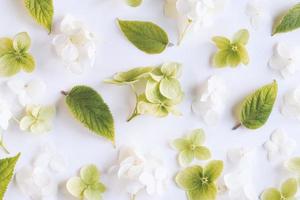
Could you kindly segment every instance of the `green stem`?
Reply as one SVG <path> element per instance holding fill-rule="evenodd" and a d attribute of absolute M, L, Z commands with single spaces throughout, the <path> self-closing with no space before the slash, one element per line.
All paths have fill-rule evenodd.
<path fill-rule="evenodd" d="M 192 20 L 188 20 L 188 23 L 184 29 L 183 33 L 179 36 L 179 40 L 177 44 L 179 46 L 181 43 L 188 30 L 189 29 L 192 22 Z"/>
<path fill-rule="evenodd" d="M 10 153 L 3 143 L 4 142 L 0 142 L 0 146 L 6 154 L 9 154 Z"/>
<path fill-rule="evenodd" d="M 128 117 L 127 122 L 129 122 L 136 117 L 140 115 L 137 110 L 138 104 L 138 95 L 133 85 L 132 84 L 130 85 L 135 95 L 136 99 L 136 104 L 133 112 L 129 118 Z"/>

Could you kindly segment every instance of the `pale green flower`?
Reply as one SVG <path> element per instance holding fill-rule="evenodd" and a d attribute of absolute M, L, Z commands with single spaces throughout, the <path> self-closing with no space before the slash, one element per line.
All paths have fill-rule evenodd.
<path fill-rule="evenodd" d="M 215 200 L 217 196 L 217 189 L 216 182 L 218 178 L 221 174 L 223 170 L 223 162 L 215 160 L 210 162 L 204 167 L 198 166 L 198 165 L 187 168 L 178 173 L 175 179 L 178 186 L 185 190 L 188 198 L 188 200 Z"/>
<path fill-rule="evenodd" d="M 205 134 L 203 130 L 201 129 L 197 129 L 192 131 L 189 135 L 183 138 L 179 138 L 175 140 L 172 142 L 172 146 L 180 152 L 178 158 L 180 165 L 185 166 L 189 164 L 195 159 L 202 160 L 206 160 L 210 158 L 211 156 L 210 150 L 207 147 L 203 146 L 203 144 L 205 140 Z"/>
<path fill-rule="evenodd" d="M 247 45 L 249 38 L 249 34 L 248 30 L 242 29 L 235 34 L 233 39 L 231 42 L 229 38 L 219 36 L 213 37 L 213 41 L 216 45 L 218 49 L 216 53 L 213 58 L 213 63 L 215 66 L 220 68 L 228 66 L 232 67 L 236 67 L 241 64 L 248 65 L 249 61 L 249 58 L 247 50 L 245 46 Z"/>
<path fill-rule="evenodd" d="M 100 200 L 102 199 L 102 195 L 106 190 L 106 188 L 104 184 L 99 181 L 100 175 L 100 173 L 95 165 L 88 165 L 80 169 L 80 177 L 74 177 L 68 180 L 67 184 L 66 185 L 67 189 L 71 195 L 81 200 Z"/>
<path fill-rule="evenodd" d="M 26 115 L 21 119 L 20 124 L 20 129 L 23 131 L 28 131 L 34 133 L 42 133 L 50 131 L 52 128 L 52 121 L 55 115 L 56 111 L 55 107 L 53 106 L 28 106 L 26 109 Z"/>
<path fill-rule="evenodd" d="M 297 180 L 293 178 L 291 178 L 287 180 L 282 184 L 280 189 L 274 188 L 270 188 L 266 190 L 262 193 L 261 198 L 263 200 L 296 200 L 296 198 L 295 196 L 297 192 L 298 188 Z"/>
<path fill-rule="evenodd" d="M 26 72 L 32 72 L 35 68 L 35 61 L 32 55 L 28 53 L 31 44 L 31 40 L 29 36 L 26 32 L 24 32 L 17 34 L 13 39 L 7 38 L 0 38 L 0 75 L 3 76 L 11 76 L 17 74 L 21 69 L 25 71 Z"/>

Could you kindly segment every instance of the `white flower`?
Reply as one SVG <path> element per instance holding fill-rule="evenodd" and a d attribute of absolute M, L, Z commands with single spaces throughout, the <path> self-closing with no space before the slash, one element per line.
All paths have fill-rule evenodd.
<path fill-rule="evenodd" d="M 23 106 L 29 105 L 30 104 L 34 104 L 36 103 L 45 95 L 46 91 L 46 86 L 45 82 L 37 79 L 26 82 L 22 80 L 18 79 L 14 79 L 9 81 L 8 80 L 7 84 L 11 91 L 18 96 L 19 103 Z"/>
<path fill-rule="evenodd" d="M 228 92 L 224 82 L 222 79 L 216 76 L 211 76 L 207 81 L 199 95 L 195 98 L 192 104 L 192 109 L 194 113 L 202 118 L 206 124 L 211 125 L 213 125 L 217 123 L 222 115 L 225 108 L 225 105 L 228 94 Z"/>
<path fill-rule="evenodd" d="M 273 161 L 287 158 L 295 151 L 296 147 L 296 141 L 293 139 L 288 137 L 288 136 L 283 130 L 277 129 L 271 135 L 269 141 L 267 141 L 264 145 L 264 147 L 267 152 L 268 159 L 271 161 Z"/>
<path fill-rule="evenodd" d="M 248 151 L 242 148 L 237 148 L 239 149 L 232 149 L 228 151 L 227 155 L 229 162 L 233 165 L 233 169 L 228 173 L 224 175 L 224 182 L 226 187 L 228 191 L 228 194 L 231 200 L 251 200 L 256 199 L 256 195 L 255 191 L 253 187 L 253 170 L 252 168 L 254 151 Z"/>
<path fill-rule="evenodd" d="M 285 78 L 295 74 L 300 68 L 300 56 L 299 58 L 300 48 L 298 47 L 290 47 L 292 46 L 284 43 L 278 43 L 274 51 L 273 55 L 269 61 L 269 66 L 273 69 L 279 71 L 280 74 Z"/>
<path fill-rule="evenodd" d="M 2 130 L 7 130 L 7 129 L 9 125 L 9 121 L 12 117 L 13 116 L 11 110 L 10 112 L 10 107 L 8 103 L 6 101 L 2 100 L 0 100 L 0 128 L 4 129 Z"/>
<path fill-rule="evenodd" d="M 169 17 L 174 18 L 178 21 L 179 41 L 180 42 L 184 36 L 187 31 L 194 27 L 199 27 L 212 25 L 215 17 L 223 8 L 226 0 L 165 0 L 165 15 Z"/>
<path fill-rule="evenodd" d="M 61 33 L 55 36 L 53 40 L 53 44 L 55 48 L 57 54 L 63 61 L 69 70 L 74 73 L 79 74 L 84 72 L 86 68 L 89 68 L 93 66 L 95 61 L 96 47 L 94 40 L 94 35 L 90 32 L 87 29 L 82 23 L 76 20 L 72 16 L 69 15 L 65 16 L 60 25 L 60 29 Z"/>
<path fill-rule="evenodd" d="M 283 98 L 283 104 L 282 102 L 281 112 L 284 116 L 289 117 L 295 118 L 298 120 L 300 120 L 300 87 L 297 87 L 297 88 L 293 90 L 286 93 Z"/>
<path fill-rule="evenodd" d="M 112 172 L 116 172 L 119 179 L 126 181 L 126 189 L 128 193 L 134 196 L 140 191 L 144 189 L 149 195 L 153 195 L 157 194 L 160 195 L 165 191 L 166 185 L 167 174 L 160 161 L 154 158 L 147 158 L 143 155 L 137 152 L 133 149 L 128 147 L 123 147 L 120 151 L 118 164 L 114 166 L 109 170 Z"/>
<path fill-rule="evenodd" d="M 267 17 L 267 15 L 265 11 L 261 6 L 261 0 L 257 1 L 258 0 L 250 0 L 247 5 L 246 8 L 246 14 L 249 16 L 251 25 L 256 29 L 258 29 L 261 24 Z"/>

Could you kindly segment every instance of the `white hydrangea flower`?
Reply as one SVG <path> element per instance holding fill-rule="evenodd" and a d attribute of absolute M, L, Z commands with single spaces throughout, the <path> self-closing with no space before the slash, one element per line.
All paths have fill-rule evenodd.
<path fill-rule="evenodd" d="M 226 0 L 165 0 L 165 15 L 172 18 L 176 19 L 178 21 L 179 43 L 189 29 L 200 27 L 213 25 L 213 21 L 217 14 L 218 14 L 223 10 Z"/>
<path fill-rule="evenodd" d="M 194 113 L 202 118 L 206 124 L 211 125 L 212 125 L 216 124 L 219 120 L 224 111 L 225 107 L 226 100 L 228 96 L 228 91 L 223 80 L 220 77 L 216 76 L 211 76 L 207 81 L 199 95 L 195 98 L 192 104 L 192 109 Z"/>
<path fill-rule="evenodd" d="M 253 182 L 253 165 L 252 167 L 253 161 L 254 151 L 249 151 L 242 148 L 238 148 L 236 149 L 232 149 L 228 151 L 227 155 L 228 161 L 229 161 L 232 166 L 233 164 L 232 170 L 228 173 L 224 175 L 224 179 L 225 187 L 227 188 L 228 194 L 231 200 L 251 200 L 256 199 L 256 193 L 253 187 L 254 183 Z"/>
<path fill-rule="evenodd" d="M 70 71 L 74 73 L 79 74 L 83 73 L 87 68 L 93 67 L 95 61 L 96 49 L 95 41 L 93 33 L 87 30 L 87 29 L 81 22 L 76 20 L 72 16 L 68 15 L 65 16 L 60 25 L 60 34 L 56 35 L 53 40 L 53 44 L 55 48 L 57 55 L 62 59 L 66 66 Z"/>
<path fill-rule="evenodd" d="M 261 24 L 268 18 L 268 14 L 267 16 L 265 9 L 262 8 L 261 4 L 261 0 L 250 0 L 247 5 L 246 8 L 246 13 L 250 19 L 250 22 L 252 26 L 256 29 L 258 29 Z"/>
<path fill-rule="evenodd" d="M 297 88 L 286 93 L 283 98 L 283 102 L 281 108 L 281 112 L 284 116 L 289 117 L 295 118 L 298 120 L 300 120 L 300 87 L 297 87 Z"/>
<path fill-rule="evenodd" d="M 161 162 L 155 158 L 151 157 L 147 158 L 143 155 L 137 152 L 133 149 L 128 147 L 122 147 L 119 154 L 118 164 L 111 167 L 110 172 L 116 172 L 119 179 L 126 181 L 126 190 L 130 195 L 134 196 L 144 188 L 149 195 L 157 195 L 155 194 L 162 195 L 166 188 L 167 173 Z"/>
<path fill-rule="evenodd" d="M 10 109 L 10 105 L 5 101 L 4 100 L 0 100 L 0 128 L 4 130 L 7 130 L 8 128 L 10 119 L 13 117 L 12 113 Z"/>
<path fill-rule="evenodd" d="M 17 95 L 19 102 L 22 106 L 25 106 L 30 104 L 34 104 L 36 103 L 45 95 L 46 91 L 46 85 L 44 81 L 37 79 L 36 79 L 26 82 L 20 79 L 15 79 L 8 81 L 7 84 L 10 89 L 13 93 Z"/>
<path fill-rule="evenodd" d="M 285 43 L 278 43 L 275 48 L 274 51 L 273 55 L 269 61 L 269 65 L 273 70 L 277 70 L 281 74 L 283 78 L 286 78 L 290 76 L 295 74 L 300 68 L 300 56 L 299 58 L 300 51 L 300 47 L 292 47 L 292 46 Z"/>
<path fill-rule="evenodd" d="M 271 135 L 269 141 L 265 142 L 264 147 L 267 152 L 267 156 L 270 161 L 274 161 L 288 158 L 296 149 L 296 141 L 288 136 L 283 130 L 279 129 L 276 129 Z"/>

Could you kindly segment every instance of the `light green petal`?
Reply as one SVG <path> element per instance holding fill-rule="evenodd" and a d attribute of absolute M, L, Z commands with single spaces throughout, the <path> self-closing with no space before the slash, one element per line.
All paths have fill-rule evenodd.
<path fill-rule="evenodd" d="M 238 53 L 232 52 L 228 54 L 227 59 L 227 64 L 232 67 L 236 67 L 241 63 L 241 59 Z"/>
<path fill-rule="evenodd" d="M 114 82 L 115 80 L 118 84 L 123 83 L 133 83 L 147 76 L 154 68 L 152 67 L 139 67 L 130 70 L 126 72 L 122 72 L 118 73 L 114 76 Z"/>
<path fill-rule="evenodd" d="M 15 55 L 11 54 L 13 53 L 7 53 L 9 54 L 4 54 L 4 55 L 0 57 L 0 75 L 3 76 L 11 76 L 17 74 L 21 69 L 22 65 L 16 60 Z"/>
<path fill-rule="evenodd" d="M 161 101 L 162 96 L 160 94 L 159 87 L 159 83 L 158 83 L 154 81 L 151 80 L 147 81 L 145 92 L 146 97 L 149 102 L 154 103 L 160 103 Z"/>
<path fill-rule="evenodd" d="M 100 182 L 97 183 L 92 185 L 91 187 L 95 190 L 97 190 L 101 192 L 102 193 L 104 193 L 106 190 L 106 186 Z"/>
<path fill-rule="evenodd" d="M 215 43 L 218 48 L 224 50 L 229 48 L 230 46 L 230 40 L 225 37 L 215 36 L 217 37 L 213 37 L 212 39 L 214 43 Z"/>
<path fill-rule="evenodd" d="M 175 180 L 178 186 L 184 189 L 185 190 L 194 190 L 198 189 L 201 184 L 201 182 L 200 178 L 203 172 L 203 168 L 200 166 L 191 166 L 193 167 L 189 167 L 183 170 L 176 175 Z"/>
<path fill-rule="evenodd" d="M 168 109 L 165 107 L 161 105 L 158 105 L 157 108 L 156 112 L 153 114 L 157 117 L 166 117 L 169 113 Z"/>
<path fill-rule="evenodd" d="M 81 198 L 83 195 L 83 193 L 86 188 L 86 186 L 82 180 L 78 177 L 74 177 L 70 179 L 69 179 L 66 185 L 68 192 L 74 196 L 74 197 Z"/>
<path fill-rule="evenodd" d="M 179 138 L 181 139 L 176 139 L 172 142 L 172 146 L 178 150 L 178 151 L 182 151 L 188 149 L 190 146 L 190 142 L 185 139 L 183 139 Z"/>
<path fill-rule="evenodd" d="M 89 186 L 84 192 L 84 199 L 89 200 L 101 200 L 102 198 L 102 193 L 101 191 L 96 189 L 96 188 L 91 187 L 93 186 Z"/>
<path fill-rule="evenodd" d="M 241 61 L 244 65 L 248 65 L 249 63 L 249 56 L 247 50 L 244 46 L 240 45 L 238 45 L 238 53 L 240 57 Z"/>
<path fill-rule="evenodd" d="M 188 136 L 188 140 L 192 142 L 195 145 L 200 145 L 204 143 L 205 141 L 205 134 L 203 130 L 204 129 L 196 129 L 194 130 L 193 130 L 191 134 Z"/>
<path fill-rule="evenodd" d="M 178 80 L 173 78 L 165 78 L 163 79 L 162 79 L 159 85 L 159 89 L 161 94 L 165 97 L 169 99 L 177 99 L 181 96 L 182 92 L 180 84 Z"/>
<path fill-rule="evenodd" d="M 216 200 L 217 194 L 217 188 L 215 184 L 211 183 L 212 184 L 206 184 L 202 185 L 197 189 L 187 191 L 187 195 L 189 200 Z"/>
<path fill-rule="evenodd" d="M 229 56 L 228 50 L 223 50 L 219 51 L 214 55 L 213 60 L 213 65 L 220 68 L 228 66 L 227 65 L 227 60 L 228 54 Z"/>
<path fill-rule="evenodd" d="M 34 58 L 30 55 L 31 54 L 25 53 L 21 59 L 20 58 L 19 62 L 21 66 L 24 71 L 29 73 L 33 71 L 34 71 L 35 67 L 35 62 Z"/>
<path fill-rule="evenodd" d="M 299 174 L 300 174 L 300 157 L 294 157 L 296 158 L 292 158 L 286 162 L 286 166 L 290 171 L 295 172 Z"/>
<path fill-rule="evenodd" d="M 223 170 L 223 161 L 216 160 L 212 160 L 214 161 L 211 161 L 205 166 L 204 171 L 204 175 L 208 177 L 209 181 L 212 182 L 216 180 L 217 180 L 217 179 L 221 174 Z"/>
<path fill-rule="evenodd" d="M 35 118 L 34 118 L 30 116 L 26 116 L 22 118 L 19 125 L 21 130 L 24 131 L 29 131 L 31 126 L 35 123 Z"/>
<path fill-rule="evenodd" d="M 181 166 L 185 166 L 189 164 L 193 161 L 194 157 L 194 152 L 191 150 L 185 150 L 181 152 L 180 153 L 178 158 L 179 160 L 179 162 Z"/>
<path fill-rule="evenodd" d="M 170 63 L 166 63 L 161 66 L 161 70 L 162 74 L 166 77 L 173 78 L 178 78 L 181 73 L 181 64 L 173 62 L 168 62 Z"/>
<path fill-rule="evenodd" d="M 291 178 L 287 180 L 281 185 L 281 192 L 282 196 L 286 197 L 284 198 L 289 198 L 294 197 L 297 192 L 298 184 L 297 185 L 297 180 L 293 178 Z"/>
<path fill-rule="evenodd" d="M 281 195 L 279 191 L 275 188 L 270 188 L 266 190 L 265 190 L 262 195 L 261 198 L 263 200 L 281 200 Z"/>
<path fill-rule="evenodd" d="M 41 107 L 38 114 L 38 119 L 41 120 L 46 120 L 46 121 L 50 120 L 54 117 L 56 113 L 56 109 L 55 106 L 44 106 L 46 107 Z"/>
<path fill-rule="evenodd" d="M 238 31 L 234 36 L 233 42 L 236 43 L 242 44 L 245 45 L 248 43 L 249 37 L 249 31 L 245 29 L 241 29 L 243 30 Z"/>
<path fill-rule="evenodd" d="M 13 41 L 9 38 L 0 38 L 0 57 L 4 55 L 5 54 L 6 54 L 11 51 L 13 51 Z"/>
<path fill-rule="evenodd" d="M 211 154 L 209 149 L 203 146 L 199 146 L 201 147 L 196 147 L 194 151 L 194 155 L 196 159 L 201 160 L 207 160 L 211 158 Z"/>
<path fill-rule="evenodd" d="M 29 33 L 23 32 L 22 32 L 18 34 L 14 37 L 13 44 L 14 49 L 18 51 L 24 51 L 28 50 L 31 44 L 31 40 L 28 34 Z"/>
<path fill-rule="evenodd" d="M 84 183 L 88 184 L 92 184 L 97 183 L 99 182 L 100 174 L 97 167 L 94 165 L 88 165 L 86 166 L 81 168 L 80 172 L 80 176 L 81 178 L 84 182 Z"/>
<path fill-rule="evenodd" d="M 36 121 L 32 124 L 30 128 L 30 132 L 34 133 L 36 134 L 50 132 L 48 131 L 52 130 L 52 125 L 51 123 L 47 121 L 42 121 L 38 120 Z"/>
<path fill-rule="evenodd" d="M 154 81 L 159 82 L 163 77 L 164 76 L 162 72 L 161 71 L 161 67 L 156 67 L 150 74 L 151 77 Z"/>

